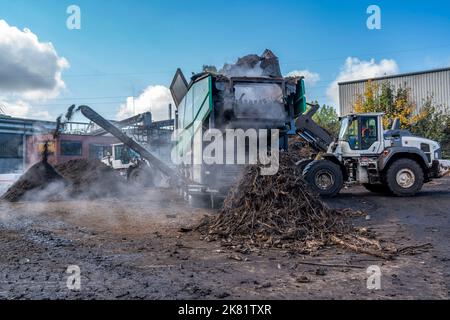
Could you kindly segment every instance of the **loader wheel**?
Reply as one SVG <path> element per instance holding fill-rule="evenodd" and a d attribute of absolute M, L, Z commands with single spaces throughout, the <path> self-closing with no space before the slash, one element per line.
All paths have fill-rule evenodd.
<path fill-rule="evenodd" d="M 414 195 L 421 190 L 424 182 L 424 174 L 422 169 L 419 164 L 415 161 L 410 159 L 401 159 L 394 162 L 389 168 L 387 172 L 386 178 L 387 184 L 390 190 L 394 195 L 402 197 L 406 197 Z"/>
<path fill-rule="evenodd" d="M 154 178 L 148 167 L 136 166 L 138 167 L 129 167 L 127 173 L 127 177 L 128 181 L 130 181 L 140 186 L 147 187 L 154 187 Z"/>
<path fill-rule="evenodd" d="M 188 196 L 189 205 L 194 208 L 203 208 L 201 209 L 207 208 L 211 208 L 211 200 L 210 195 L 192 195 Z"/>
<path fill-rule="evenodd" d="M 312 190 L 318 194 L 323 197 L 334 197 L 339 193 L 343 186 L 343 175 L 341 170 L 339 166 L 327 160 L 315 160 L 306 166 L 303 172 L 303 176 L 310 186 Z"/>
<path fill-rule="evenodd" d="M 386 194 L 390 192 L 390 191 L 387 185 L 383 184 L 363 184 L 364 187 L 369 191 L 373 193 L 382 194 Z"/>
<path fill-rule="evenodd" d="M 297 167 L 300 171 L 301 172 L 303 172 L 306 166 L 312 162 L 314 160 L 312 159 L 303 159 L 295 163 Z"/>

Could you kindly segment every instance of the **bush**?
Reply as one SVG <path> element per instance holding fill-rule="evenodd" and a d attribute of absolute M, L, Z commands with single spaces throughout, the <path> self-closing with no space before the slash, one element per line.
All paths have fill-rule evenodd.
<path fill-rule="evenodd" d="M 416 135 L 436 141 L 441 144 L 444 156 L 450 158 L 450 120 L 449 109 L 443 106 L 439 106 L 434 103 L 432 96 L 427 98 L 423 103 L 421 110 L 418 114 L 414 112 L 416 108 L 416 103 L 412 101 L 410 89 L 403 87 L 396 88 L 391 85 L 389 81 L 384 81 L 381 86 L 369 80 L 365 86 L 364 94 L 356 96 L 354 108 L 355 112 L 359 113 L 368 112 L 382 112 L 386 114 L 384 121 L 384 127 L 388 129 L 390 121 L 396 118 L 400 119 L 401 128 L 409 130 Z"/>
<path fill-rule="evenodd" d="M 442 106 L 436 106 L 433 102 L 433 97 L 428 97 L 425 101 L 422 110 L 420 119 L 410 128 L 411 132 L 419 136 L 422 136 L 440 143 L 445 157 L 450 157 L 450 121 L 449 108 Z"/>
<path fill-rule="evenodd" d="M 381 86 L 369 80 L 366 84 L 364 92 L 362 95 L 357 95 L 354 107 L 355 112 L 359 113 L 376 112 L 382 112 L 386 114 L 384 121 L 384 127 L 388 128 L 390 121 L 396 118 L 400 118 L 400 124 L 403 129 L 408 129 L 423 116 L 420 114 L 415 116 L 414 112 L 416 105 L 411 98 L 411 93 L 409 88 L 400 87 L 396 89 L 389 81 L 382 82 Z"/>

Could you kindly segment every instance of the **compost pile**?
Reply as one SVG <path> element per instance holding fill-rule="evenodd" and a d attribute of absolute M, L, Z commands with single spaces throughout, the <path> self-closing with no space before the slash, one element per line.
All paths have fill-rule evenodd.
<path fill-rule="evenodd" d="M 79 159 L 69 161 L 52 167 L 47 161 L 41 161 L 34 165 L 15 183 L 8 189 L 1 199 L 11 202 L 26 201 L 52 201 L 68 199 L 77 199 L 81 198 L 93 199 L 112 196 L 116 197 L 124 194 L 128 187 L 127 181 L 111 168 L 97 160 L 91 160 Z"/>
<path fill-rule="evenodd" d="M 204 239 L 208 241 L 219 240 L 226 246 L 234 246 L 247 251 L 257 248 L 276 248 L 291 249 L 297 252 L 310 253 L 328 245 L 337 244 L 356 251 L 363 252 L 387 258 L 378 241 L 365 237 L 362 231 L 354 228 L 345 221 L 348 216 L 355 213 L 349 210 L 339 211 L 331 209 L 321 201 L 319 197 L 310 192 L 307 184 L 294 164 L 295 154 L 284 153 L 280 155 L 280 166 L 278 174 L 270 176 L 260 175 L 259 166 L 247 166 L 236 186 L 230 191 L 218 216 L 214 218 L 206 217 L 197 228 L 203 235 Z"/>
<path fill-rule="evenodd" d="M 57 191 L 64 190 L 67 184 L 64 178 L 59 174 L 55 170 L 52 166 L 45 161 L 40 161 L 31 167 L 25 174 L 21 176 L 19 180 L 11 186 L 1 198 L 3 200 L 11 202 L 16 202 L 22 200 L 55 200 L 63 195 Z"/>
<path fill-rule="evenodd" d="M 55 166 L 56 171 L 64 177 L 69 183 L 69 194 L 74 197 L 80 197 L 92 199 L 103 197 L 118 196 L 122 194 L 127 188 L 126 180 L 121 177 L 114 169 L 97 160 L 76 159 Z"/>

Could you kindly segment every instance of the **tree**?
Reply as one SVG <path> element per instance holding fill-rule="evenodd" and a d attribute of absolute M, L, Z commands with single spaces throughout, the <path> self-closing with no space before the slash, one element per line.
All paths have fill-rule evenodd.
<path fill-rule="evenodd" d="M 339 119 L 338 115 L 334 107 L 326 105 L 322 105 L 313 117 L 313 119 L 316 123 L 322 127 L 334 136 L 338 136 L 340 126 Z"/>
<path fill-rule="evenodd" d="M 427 97 L 424 102 L 421 112 L 423 115 L 411 128 L 411 132 L 419 136 L 425 137 L 429 139 L 437 141 L 441 143 L 445 156 L 450 156 L 450 116 L 448 107 L 436 105 L 433 100 L 433 97 Z"/>
<path fill-rule="evenodd" d="M 372 112 L 382 112 L 386 114 L 384 118 L 384 127 L 388 129 L 390 121 L 396 118 L 400 119 L 401 128 L 410 130 L 412 133 L 441 143 L 444 155 L 450 157 L 450 122 L 449 109 L 435 104 L 432 96 L 425 99 L 419 113 L 415 112 L 416 108 L 416 103 L 412 101 L 410 88 L 400 87 L 396 89 L 391 85 L 389 81 L 385 81 L 380 85 L 369 80 L 365 86 L 364 93 L 356 96 L 354 107 L 355 112 L 359 113 Z"/>
<path fill-rule="evenodd" d="M 443 141 L 440 143 L 442 144 L 443 156 L 445 158 L 450 158 L 450 116 L 447 117 L 446 125 L 444 131 L 445 134 L 444 137 Z"/>
<path fill-rule="evenodd" d="M 408 129 L 426 115 L 422 113 L 414 114 L 417 105 L 412 101 L 410 89 L 403 87 L 396 89 L 391 85 L 389 81 L 385 81 L 380 85 L 369 80 L 366 84 L 364 92 L 362 95 L 357 95 L 354 107 L 355 112 L 359 113 L 374 112 L 382 112 L 386 114 L 384 121 L 384 126 L 387 128 L 392 120 L 396 118 L 400 118 L 400 124 L 403 129 Z"/>

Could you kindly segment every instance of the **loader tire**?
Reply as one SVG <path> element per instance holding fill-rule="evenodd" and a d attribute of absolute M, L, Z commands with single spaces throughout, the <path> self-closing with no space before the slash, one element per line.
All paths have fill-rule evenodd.
<path fill-rule="evenodd" d="M 395 196 L 404 197 L 414 196 L 418 192 L 420 191 L 423 185 L 424 181 L 424 175 L 423 171 L 421 167 L 416 161 L 409 159 L 399 159 L 392 164 L 387 171 L 386 178 L 387 184 L 390 190 Z"/>
<path fill-rule="evenodd" d="M 390 193 L 389 187 L 387 185 L 383 184 L 363 184 L 364 187 L 369 191 L 373 193 L 380 194 L 386 194 Z"/>
<path fill-rule="evenodd" d="M 312 159 L 303 159 L 295 163 L 296 166 L 300 172 L 303 172 L 307 165 L 308 165 L 314 160 Z"/>
<path fill-rule="evenodd" d="M 211 200 L 210 195 L 191 195 L 189 196 L 188 197 L 189 205 L 194 208 L 199 208 L 203 209 L 208 208 L 208 209 L 211 208 Z"/>
<path fill-rule="evenodd" d="M 129 167 L 127 171 L 127 179 L 133 183 L 139 186 L 146 187 L 153 187 L 155 186 L 154 182 L 154 178 L 149 167 L 138 166 L 136 167 Z"/>
<path fill-rule="evenodd" d="M 337 195 L 342 188 L 344 183 L 343 176 L 342 172 L 339 166 L 330 161 L 326 160 L 314 160 L 306 166 L 303 172 L 303 176 L 310 186 L 313 192 L 317 193 L 323 197 L 333 197 Z"/>

